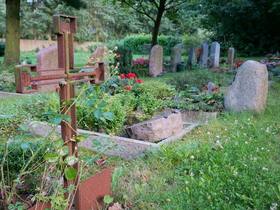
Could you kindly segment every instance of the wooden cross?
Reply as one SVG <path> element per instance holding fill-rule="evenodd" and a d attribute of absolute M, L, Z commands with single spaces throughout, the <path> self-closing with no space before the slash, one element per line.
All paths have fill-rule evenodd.
<path fill-rule="evenodd" d="M 76 73 L 76 69 L 74 67 L 74 59 L 73 36 L 76 31 L 76 18 L 71 16 L 61 15 L 56 15 L 53 17 L 54 25 L 54 30 L 57 35 L 58 51 L 58 69 L 48 70 L 47 71 L 53 74 L 34 76 L 30 72 L 36 72 L 36 67 L 31 65 L 22 65 L 16 67 L 16 90 L 20 93 L 31 93 L 37 91 L 37 81 L 45 81 L 45 84 L 58 84 L 57 80 L 61 80 L 59 81 L 60 109 L 61 113 L 70 117 L 70 123 L 62 119 L 61 126 L 61 132 L 62 138 L 69 151 L 69 156 L 74 156 L 78 157 L 78 146 L 75 140 L 77 133 L 77 126 L 76 107 L 74 101 L 72 104 L 72 101 L 75 96 L 75 84 L 81 82 L 101 83 L 104 79 L 104 63 L 100 63 L 97 69 L 92 72 Z M 78 176 L 75 181 L 69 182 L 64 176 L 64 185 L 66 189 L 71 184 L 78 185 Z M 79 166 L 76 163 L 73 167 L 78 170 Z M 77 203 L 77 195 L 75 199 L 74 203 Z"/>

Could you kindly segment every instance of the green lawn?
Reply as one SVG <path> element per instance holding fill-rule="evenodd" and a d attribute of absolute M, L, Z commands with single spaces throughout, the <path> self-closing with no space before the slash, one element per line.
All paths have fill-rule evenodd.
<path fill-rule="evenodd" d="M 76 53 L 75 51 L 75 66 L 80 67 L 80 66 L 84 66 L 87 62 L 91 54 L 90 52 L 81 51 L 77 51 Z M 33 63 L 31 64 L 36 64 L 37 60 L 36 56 L 36 52 L 34 51 L 30 52 L 21 52 L 20 60 L 29 60 Z M 3 57 L 0 57 L 0 64 L 3 61 Z"/>
<path fill-rule="evenodd" d="M 116 169 L 114 183 L 114 193 L 116 200 L 133 209 L 223 209 L 268 209 L 274 206 L 279 206 L 280 198 L 280 160 L 279 156 L 280 146 L 280 114 L 279 110 L 280 102 L 280 83 L 271 86 L 266 112 L 260 114 L 246 113 L 239 114 L 229 113 L 222 114 L 219 118 L 208 125 L 199 128 L 175 144 L 162 148 L 160 152 L 152 154 L 148 154 L 143 158 L 119 165 Z"/>

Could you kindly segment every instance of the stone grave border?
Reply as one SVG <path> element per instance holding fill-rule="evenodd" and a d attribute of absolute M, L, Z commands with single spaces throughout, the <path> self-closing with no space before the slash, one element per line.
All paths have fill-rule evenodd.
<path fill-rule="evenodd" d="M 208 124 L 208 122 L 216 118 L 218 113 L 216 112 L 206 112 L 186 111 L 182 112 L 182 116 L 185 127 L 182 131 L 167 138 L 157 143 L 152 143 L 135 139 L 109 135 L 101 133 L 86 130 L 78 129 L 78 133 L 86 136 L 86 139 L 80 142 L 79 145 L 81 147 L 110 156 L 117 156 L 126 159 L 132 159 L 138 157 L 142 155 L 146 152 L 154 150 L 158 150 L 161 146 L 166 145 L 181 139 L 183 137 L 197 127 L 203 125 Z M 55 133 L 60 133 L 60 126 L 55 127 L 45 122 L 32 121 L 27 123 L 28 131 L 33 135 L 46 137 L 53 131 L 55 130 Z M 98 142 L 96 147 L 96 143 L 92 143 L 95 141 Z"/>

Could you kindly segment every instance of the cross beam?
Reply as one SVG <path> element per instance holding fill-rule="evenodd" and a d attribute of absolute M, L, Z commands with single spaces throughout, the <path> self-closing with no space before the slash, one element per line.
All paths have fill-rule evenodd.
<path fill-rule="evenodd" d="M 60 89 L 59 88 L 59 83 L 68 80 L 74 80 L 89 81 L 92 83 L 99 83 L 103 81 L 105 72 L 104 65 L 103 61 L 99 63 L 97 68 L 85 73 L 80 73 L 79 71 L 80 69 L 74 67 L 74 40 L 73 42 L 74 33 L 76 33 L 77 28 L 76 17 L 64 15 L 53 15 L 54 31 L 57 35 L 58 57 L 58 69 L 52 69 L 42 70 L 38 73 L 37 68 L 35 65 L 20 65 L 16 66 L 15 72 L 16 90 L 17 93 L 30 93 L 37 92 L 40 85 L 56 85 L 56 90 Z"/>

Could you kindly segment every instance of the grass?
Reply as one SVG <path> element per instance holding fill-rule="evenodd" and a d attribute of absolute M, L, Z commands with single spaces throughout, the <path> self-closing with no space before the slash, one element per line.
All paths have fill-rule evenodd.
<path fill-rule="evenodd" d="M 79 67 L 84 66 L 87 62 L 91 54 L 90 52 L 81 51 L 77 51 L 76 53 L 75 51 L 75 66 Z M 33 63 L 31 64 L 35 64 L 37 63 L 36 52 L 34 51 L 30 51 L 32 52 L 21 52 L 20 59 L 23 60 L 29 60 Z M 0 63 L 3 62 L 3 58 L 5 57 L 0 57 Z"/>
<path fill-rule="evenodd" d="M 118 201 L 134 209 L 259 209 L 269 209 L 280 205 L 280 160 L 279 156 L 280 142 L 280 115 L 279 111 L 280 84 L 275 84 L 270 90 L 267 110 L 262 114 L 244 113 L 226 113 L 208 125 L 199 128 L 175 144 L 162 148 L 159 153 L 149 154 L 142 158 L 119 166 L 116 170 L 114 180 L 114 194 Z"/>

